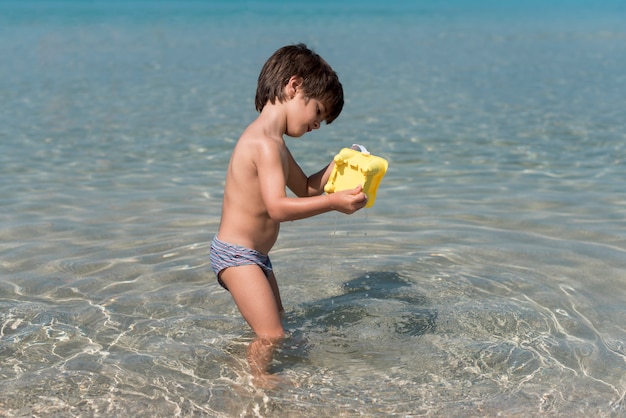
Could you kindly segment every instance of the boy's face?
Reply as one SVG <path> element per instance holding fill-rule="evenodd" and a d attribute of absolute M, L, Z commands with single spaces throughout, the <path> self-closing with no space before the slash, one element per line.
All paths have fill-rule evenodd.
<path fill-rule="evenodd" d="M 315 129 L 319 129 L 326 115 L 325 108 L 322 102 L 316 99 L 306 97 L 303 91 L 299 90 L 293 99 L 289 100 L 288 104 L 287 129 L 286 134 L 292 137 L 299 137 Z"/>

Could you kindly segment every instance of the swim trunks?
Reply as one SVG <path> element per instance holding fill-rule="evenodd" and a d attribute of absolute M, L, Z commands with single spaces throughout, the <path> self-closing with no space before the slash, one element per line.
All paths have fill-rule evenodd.
<path fill-rule="evenodd" d="M 268 278 L 273 269 L 272 265 L 268 255 L 259 252 L 245 247 L 227 243 L 220 240 L 215 236 L 211 244 L 210 251 L 210 260 L 211 266 L 218 279 L 218 283 L 227 290 L 229 290 L 218 275 L 226 268 L 247 265 L 258 265 L 263 271 Z"/>

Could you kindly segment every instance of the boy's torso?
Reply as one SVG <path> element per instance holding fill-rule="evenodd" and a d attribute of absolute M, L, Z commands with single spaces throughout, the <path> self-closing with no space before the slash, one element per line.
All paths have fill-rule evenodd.
<path fill-rule="evenodd" d="M 258 251 L 267 254 L 277 239 L 280 223 L 271 218 L 267 209 L 261 188 L 258 166 L 264 162 L 259 159 L 268 153 L 277 153 L 282 165 L 281 169 L 275 173 L 282 173 L 283 178 L 277 178 L 281 174 L 272 176 L 271 180 L 282 187 L 283 195 L 285 187 L 287 164 L 285 153 L 289 153 L 281 137 L 280 141 L 263 135 L 251 126 L 242 134 L 233 151 L 227 172 L 222 213 L 222 220 L 219 233 L 220 239 L 230 243 L 247 247 Z"/>

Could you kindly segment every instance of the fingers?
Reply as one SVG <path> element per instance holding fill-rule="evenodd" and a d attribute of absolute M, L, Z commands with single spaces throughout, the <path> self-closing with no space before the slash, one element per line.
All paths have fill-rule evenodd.
<path fill-rule="evenodd" d="M 358 185 L 353 191 L 356 199 L 356 202 L 361 202 L 365 205 L 367 201 L 367 195 L 362 191 L 363 189 L 362 185 Z"/>
<path fill-rule="evenodd" d="M 362 208 L 367 204 L 367 195 L 361 190 L 363 189 L 362 185 L 359 185 L 353 189 L 345 191 L 347 199 L 346 198 L 345 202 L 347 206 L 342 212 L 349 214 L 353 213 Z"/>
<path fill-rule="evenodd" d="M 368 199 L 366 194 L 362 192 L 361 192 L 355 197 L 357 197 L 356 201 L 357 205 L 357 210 L 363 208 L 367 203 L 367 201 Z"/>
<path fill-rule="evenodd" d="M 335 203 L 333 209 L 346 214 L 351 214 L 364 207 L 367 203 L 368 197 L 363 191 L 362 185 L 358 185 L 353 189 L 349 189 L 337 192 L 332 194 L 336 195 L 334 199 Z"/>

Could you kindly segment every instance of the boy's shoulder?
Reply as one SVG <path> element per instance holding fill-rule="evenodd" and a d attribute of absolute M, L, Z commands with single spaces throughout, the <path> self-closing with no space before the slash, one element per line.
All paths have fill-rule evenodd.
<path fill-rule="evenodd" d="M 241 135 L 235 147 L 236 158 L 241 157 L 246 158 L 251 160 L 255 160 L 262 157 L 266 158 L 272 154 L 282 154 L 287 148 L 285 143 L 282 137 L 274 137 L 267 134 L 265 130 L 258 126 L 251 124 L 244 131 Z"/>

